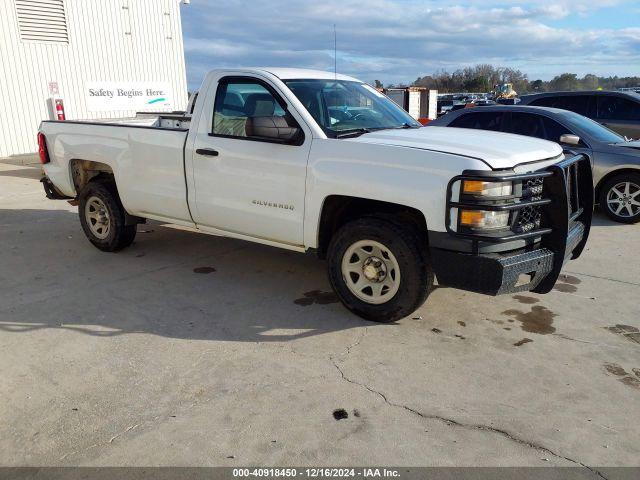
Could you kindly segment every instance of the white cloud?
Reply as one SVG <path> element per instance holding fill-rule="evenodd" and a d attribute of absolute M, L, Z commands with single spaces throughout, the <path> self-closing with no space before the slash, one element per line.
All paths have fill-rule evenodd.
<path fill-rule="evenodd" d="M 232 43 L 223 39 L 212 41 L 207 39 L 189 38 L 185 43 L 185 52 L 187 55 L 192 54 L 199 54 L 225 58 L 235 58 L 249 53 L 247 45 Z"/>
<path fill-rule="evenodd" d="M 584 74 L 581 68 L 626 69 L 617 73 L 640 74 L 640 28 L 607 29 L 605 25 L 590 29 L 560 28 L 557 22 L 573 15 L 593 15 L 594 2 L 540 0 L 532 4 L 505 0 L 498 6 L 487 5 L 486 1 L 468 0 L 452 6 L 442 2 L 418 0 L 325 0 L 321 2 L 298 0 L 276 0 L 247 2 L 238 0 L 197 0 L 182 8 L 190 86 L 199 83 L 202 71 L 219 66 L 270 65 L 333 69 L 333 24 L 338 25 L 338 69 L 369 81 L 378 78 L 386 82 L 410 82 L 418 76 L 443 68 L 451 69 L 478 63 L 492 63 L 546 76 L 569 70 Z M 616 5 L 622 0 L 601 0 L 597 7 Z M 594 70 L 598 74 L 608 73 Z"/>

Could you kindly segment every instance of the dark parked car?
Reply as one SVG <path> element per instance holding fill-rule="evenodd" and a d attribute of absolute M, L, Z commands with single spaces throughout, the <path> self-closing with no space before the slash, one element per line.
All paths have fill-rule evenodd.
<path fill-rule="evenodd" d="M 525 105 L 549 107 L 569 110 L 592 119 L 600 123 L 622 135 L 636 139 L 640 138 L 640 95 L 632 92 L 602 91 L 582 91 L 580 92 L 551 92 L 522 96 L 520 105 Z"/>
<path fill-rule="evenodd" d="M 519 104 L 521 100 L 520 99 L 519 97 L 516 97 L 512 98 L 499 98 L 495 100 L 496 103 L 504 105 L 514 105 Z"/>
<path fill-rule="evenodd" d="M 449 112 L 454 109 L 464 107 L 465 104 L 457 100 L 449 99 L 439 99 L 437 102 L 437 116 L 443 115 Z"/>
<path fill-rule="evenodd" d="M 437 126 L 482 129 L 535 137 L 559 143 L 564 147 L 573 151 L 589 154 L 593 161 L 593 174 L 596 200 L 607 215 L 618 222 L 633 223 L 640 221 L 640 141 L 628 141 L 622 136 L 583 116 L 569 111 L 550 108 L 521 106 L 501 106 L 497 105 L 456 111 L 429 123 L 428 127 Z"/>
<path fill-rule="evenodd" d="M 495 105 L 498 103 L 493 100 L 487 99 L 479 99 L 481 100 L 477 100 L 473 103 L 477 106 L 488 106 Z"/>

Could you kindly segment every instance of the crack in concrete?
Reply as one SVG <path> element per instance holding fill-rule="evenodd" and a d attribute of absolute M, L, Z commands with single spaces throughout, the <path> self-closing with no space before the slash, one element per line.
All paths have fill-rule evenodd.
<path fill-rule="evenodd" d="M 601 472 L 577 460 L 561 455 L 546 447 L 517 437 L 505 430 L 486 425 L 478 424 L 471 424 L 463 423 L 453 419 L 436 415 L 425 414 L 409 406 L 390 401 L 385 394 L 372 388 L 364 383 L 360 383 L 346 376 L 341 367 L 330 357 L 331 361 L 340 374 L 342 379 L 350 383 L 358 386 L 378 396 L 388 405 L 397 408 L 403 409 L 422 418 L 429 420 L 434 420 L 442 422 L 449 426 L 485 431 L 499 435 L 518 444 L 547 453 L 557 458 L 565 460 L 585 468 L 602 479 L 608 480 Z"/>
<path fill-rule="evenodd" d="M 336 365 L 334 360 L 335 356 L 341 357 L 345 357 L 350 354 L 352 349 L 359 345 L 364 338 L 368 333 L 368 327 L 365 326 L 361 333 L 354 342 L 348 345 L 343 352 L 338 354 L 332 352 L 329 356 L 329 360 L 333 363 L 334 367 Z"/>
<path fill-rule="evenodd" d="M 104 441 L 99 443 L 95 443 L 87 447 L 72 451 L 66 453 L 59 458 L 60 461 L 70 456 L 75 455 L 79 453 L 84 453 L 96 447 L 105 446 L 113 443 L 117 439 L 128 432 L 134 430 L 142 424 L 136 424 L 128 427 L 123 431 L 111 437 L 108 441 Z M 159 417 L 157 417 L 153 420 L 155 420 Z"/>
<path fill-rule="evenodd" d="M 361 334 L 354 343 L 351 344 L 347 346 L 345 352 L 340 356 L 346 356 L 350 354 L 352 349 L 359 345 L 364 338 L 368 333 L 368 327 L 365 326 Z"/>
<path fill-rule="evenodd" d="M 109 439 L 108 443 L 114 443 L 112 442 L 126 433 L 138 427 L 139 425 L 140 424 L 136 424 L 126 428 L 124 431 L 119 433 L 115 435 Z"/>
<path fill-rule="evenodd" d="M 565 340 L 592 345 L 595 345 L 600 347 L 621 348 L 621 346 L 617 345 L 612 345 L 605 343 L 595 342 L 574 338 L 564 334 L 558 333 L 554 333 L 551 335 L 561 338 Z"/>
<path fill-rule="evenodd" d="M 601 276 L 582 273 L 568 271 L 564 271 L 564 273 L 568 273 L 576 275 L 584 276 L 608 281 L 620 283 L 628 285 L 636 286 L 640 286 L 640 284 L 638 283 L 631 282 L 608 277 Z"/>

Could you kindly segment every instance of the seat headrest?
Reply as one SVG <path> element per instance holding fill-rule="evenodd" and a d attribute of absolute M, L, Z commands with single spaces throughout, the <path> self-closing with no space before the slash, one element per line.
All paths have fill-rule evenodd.
<path fill-rule="evenodd" d="M 270 93 L 256 93 L 248 95 L 245 101 L 244 110 L 245 114 L 250 117 L 263 116 L 273 116 L 275 111 L 275 101 Z"/>

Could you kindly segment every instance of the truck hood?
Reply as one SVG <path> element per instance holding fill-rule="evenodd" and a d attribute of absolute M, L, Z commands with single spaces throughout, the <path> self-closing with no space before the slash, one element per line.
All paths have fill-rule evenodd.
<path fill-rule="evenodd" d="M 493 169 L 499 169 L 512 168 L 519 164 L 542 161 L 557 157 L 562 154 L 563 150 L 558 144 L 544 140 L 518 135 L 481 130 L 445 127 L 428 126 L 424 128 L 384 130 L 364 134 L 349 141 L 378 144 L 443 152 L 470 157 L 482 160 Z"/>

